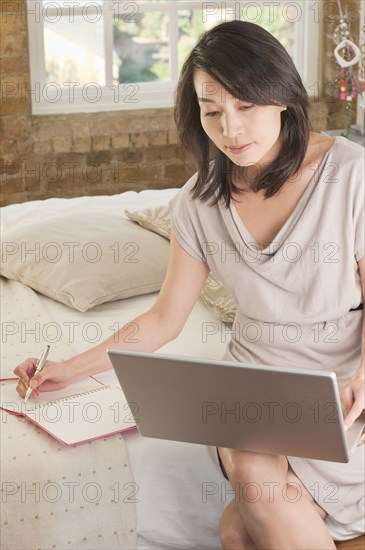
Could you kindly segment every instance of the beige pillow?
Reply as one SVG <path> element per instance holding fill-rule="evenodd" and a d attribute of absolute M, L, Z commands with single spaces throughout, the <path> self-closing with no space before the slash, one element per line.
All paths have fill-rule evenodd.
<path fill-rule="evenodd" d="M 200 296 L 207 307 L 220 319 L 226 322 L 233 322 L 236 311 L 236 305 L 232 295 L 227 291 L 219 280 L 211 273 L 210 273 Z M 171 234 L 171 222 L 168 206 L 160 206 L 132 212 L 127 210 L 125 212 L 128 217 L 143 227 L 159 234 L 169 239 Z"/>
<path fill-rule="evenodd" d="M 7 278 L 16 280 L 51 298 L 83 312 L 101 303 L 158 291 L 161 287 L 166 271 L 168 259 L 169 245 L 166 240 L 120 216 L 91 212 L 75 215 L 61 215 L 42 222 L 36 222 L 21 229 L 17 228 L 6 231 L 3 235 L 0 274 Z"/>

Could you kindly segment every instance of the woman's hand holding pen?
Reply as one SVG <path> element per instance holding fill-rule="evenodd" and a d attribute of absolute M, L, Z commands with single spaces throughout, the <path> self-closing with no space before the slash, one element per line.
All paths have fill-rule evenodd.
<path fill-rule="evenodd" d="M 64 363 L 60 362 L 49 361 L 47 360 L 42 371 L 34 376 L 36 369 L 37 358 L 29 358 L 14 369 L 14 374 L 19 377 L 19 379 L 16 390 L 20 396 L 24 398 L 29 385 L 34 389 L 30 397 L 38 397 L 40 392 L 58 390 L 68 386 L 71 382 L 69 374 Z"/>

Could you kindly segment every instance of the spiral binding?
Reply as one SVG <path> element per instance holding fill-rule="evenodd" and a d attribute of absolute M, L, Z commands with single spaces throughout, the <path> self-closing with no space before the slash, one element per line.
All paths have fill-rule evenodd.
<path fill-rule="evenodd" d="M 56 400 L 50 401 L 43 403 L 36 402 L 32 408 L 27 408 L 25 412 L 29 412 L 37 410 L 46 406 L 51 405 L 57 403 L 57 404 L 74 399 L 75 398 L 81 397 L 101 391 L 102 390 L 109 389 L 112 387 L 109 385 L 102 385 L 102 386 L 80 393 L 72 394 L 73 395 L 63 397 Z"/>

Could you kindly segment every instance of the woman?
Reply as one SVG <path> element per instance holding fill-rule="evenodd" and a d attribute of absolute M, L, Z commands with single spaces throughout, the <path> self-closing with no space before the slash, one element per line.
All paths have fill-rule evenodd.
<path fill-rule="evenodd" d="M 288 54 L 275 38 L 256 24 L 234 21 L 216 26 L 202 37 L 184 64 L 177 91 L 175 117 L 182 144 L 196 161 L 198 171 L 171 202 L 173 231 L 168 271 L 162 288 L 154 307 L 133 321 L 139 326 L 138 344 L 123 344 L 129 329 L 121 329 L 119 348 L 148 351 L 154 351 L 178 335 L 199 295 L 210 269 L 217 274 L 235 297 L 238 310 L 235 322 L 238 327 L 228 345 L 224 359 L 337 371 L 348 427 L 364 408 L 365 338 L 362 305 L 365 281 L 363 150 L 343 138 L 334 139 L 310 132 L 307 94 Z M 341 464 L 220 448 L 214 459 L 219 460 L 237 495 L 223 512 L 219 533 L 225 549 L 252 548 L 328 549 L 335 548 L 331 535 L 351 538 L 363 533 L 363 453 L 359 446 L 349 464 Z M 40 391 L 60 388 L 83 377 L 109 368 L 105 350 L 116 345 L 110 340 L 53 368 L 51 361 L 31 382 L 36 397 Z M 34 371 L 34 359 L 29 359 L 14 370 L 19 377 L 18 391 L 23 396 Z M 242 498 L 242 486 L 248 483 L 258 483 L 262 491 L 260 500 Z M 259 339 L 245 339 L 242 328 L 253 321 L 259 332 Z"/>

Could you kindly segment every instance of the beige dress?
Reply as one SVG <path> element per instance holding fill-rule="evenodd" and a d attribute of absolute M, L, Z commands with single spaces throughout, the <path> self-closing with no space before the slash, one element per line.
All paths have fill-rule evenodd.
<path fill-rule="evenodd" d="M 196 180 L 196 175 L 191 178 L 170 203 L 173 230 L 178 241 L 191 256 L 207 264 L 211 270 L 234 296 L 237 306 L 234 328 L 223 359 L 236 361 L 336 371 L 340 387 L 349 380 L 360 364 L 362 310 L 350 311 L 363 303 L 357 262 L 365 253 L 364 230 L 364 148 L 338 136 L 317 169 L 292 214 L 268 247 L 260 248 L 249 233 L 232 205 L 227 209 L 222 201 L 214 206 L 199 200 L 192 200 L 190 192 Z M 349 463 L 345 464 L 291 457 L 287 459 L 296 474 L 327 513 L 342 525 L 360 521 L 364 514 L 364 446 L 358 447 Z"/>

